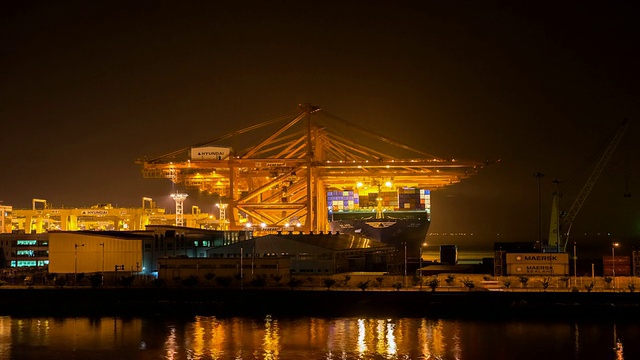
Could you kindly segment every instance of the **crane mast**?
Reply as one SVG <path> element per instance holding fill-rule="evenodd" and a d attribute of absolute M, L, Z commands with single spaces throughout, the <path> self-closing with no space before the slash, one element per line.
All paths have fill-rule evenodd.
<path fill-rule="evenodd" d="M 563 215 L 559 209 L 559 204 L 561 195 L 560 191 L 556 191 L 553 196 L 549 237 L 549 247 L 561 248 L 565 253 L 572 224 L 576 216 L 603 170 L 622 138 L 628 126 L 628 122 L 626 118 L 619 126 L 612 139 L 598 161 L 580 192 L 568 211 Z M 566 229 L 564 237 L 562 233 L 564 227 Z"/>

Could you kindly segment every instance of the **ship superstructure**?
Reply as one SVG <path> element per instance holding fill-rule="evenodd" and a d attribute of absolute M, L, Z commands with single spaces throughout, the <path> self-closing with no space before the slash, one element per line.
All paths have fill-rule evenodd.
<path fill-rule="evenodd" d="M 285 231 L 322 232 L 326 231 L 361 232 L 367 236 L 376 237 L 376 229 L 381 231 L 403 220 L 401 227 L 413 226 L 422 230 L 425 236 L 429 220 L 431 191 L 456 183 L 473 174 L 485 164 L 478 162 L 467 162 L 441 158 L 410 147 L 328 113 L 315 106 L 305 104 L 299 106 L 298 111 L 190 146 L 158 157 L 138 160 L 145 178 L 165 178 L 187 189 L 194 189 L 214 195 L 213 201 L 225 205 L 225 226 L 231 230 L 250 228 L 256 232 Z M 401 230 L 390 229 L 398 235 Z"/>

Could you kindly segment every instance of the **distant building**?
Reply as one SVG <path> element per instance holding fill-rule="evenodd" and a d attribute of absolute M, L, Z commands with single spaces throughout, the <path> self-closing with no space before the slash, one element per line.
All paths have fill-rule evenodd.
<path fill-rule="evenodd" d="M 0 267 L 5 268 L 45 268 L 49 263 L 49 238 L 48 234 L 5 233 L 0 235 Z"/>

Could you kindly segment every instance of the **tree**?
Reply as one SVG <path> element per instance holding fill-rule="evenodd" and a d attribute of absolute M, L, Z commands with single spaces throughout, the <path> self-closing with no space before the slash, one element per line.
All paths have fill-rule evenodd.
<path fill-rule="evenodd" d="M 505 287 L 505 288 L 509 289 L 512 283 L 510 278 L 507 278 L 503 280 L 503 284 Z"/>
<path fill-rule="evenodd" d="M 541 282 L 544 292 L 549 286 L 550 282 L 550 278 L 548 277 L 544 278 L 543 277 L 543 281 L 542 279 Z"/>
<path fill-rule="evenodd" d="M 322 281 L 324 281 L 324 284 L 327 289 L 327 291 L 329 291 L 331 287 L 335 285 L 336 283 L 336 281 L 334 279 L 330 278 L 326 278 Z"/>
<path fill-rule="evenodd" d="M 383 282 L 384 284 L 385 277 L 383 276 L 379 276 L 375 278 L 378 287 L 382 287 Z"/>
<path fill-rule="evenodd" d="M 343 282 L 345 287 L 349 285 L 348 284 L 349 280 L 350 282 L 351 276 L 347 274 L 348 275 L 344 275 Z"/>
<path fill-rule="evenodd" d="M 635 284 L 631 283 L 630 282 L 627 286 L 630 291 L 631 292 L 633 293 L 636 289 L 636 288 Z"/>
<path fill-rule="evenodd" d="M 591 292 L 593 289 L 595 285 L 595 284 L 593 281 L 589 283 L 590 284 L 584 285 L 584 286 L 587 291 L 587 292 Z"/>
<path fill-rule="evenodd" d="M 526 288 L 529 281 L 529 277 L 525 276 L 521 276 L 519 279 L 520 282 L 522 286 Z"/>
<path fill-rule="evenodd" d="M 402 282 L 397 282 L 393 284 L 392 287 L 398 291 L 403 288 L 403 286 Z"/>
<path fill-rule="evenodd" d="M 609 276 L 605 276 L 604 279 L 605 283 L 607 284 L 607 288 L 611 288 L 611 284 L 613 280 L 613 278 Z"/>
<path fill-rule="evenodd" d="M 474 281 L 468 278 L 465 278 L 461 280 L 464 286 L 468 288 L 470 290 L 474 288 L 475 288 L 475 286 Z"/>
<path fill-rule="evenodd" d="M 370 280 L 366 280 L 368 281 L 359 282 L 357 286 L 359 288 L 363 291 L 365 291 L 369 286 Z"/>
<path fill-rule="evenodd" d="M 454 282 L 456 278 L 457 277 L 453 274 L 448 274 L 445 280 L 445 281 L 448 286 L 451 286 Z"/>
<path fill-rule="evenodd" d="M 440 279 L 436 276 L 434 276 L 426 282 L 426 285 L 431 288 L 431 292 L 435 292 L 440 283 Z"/>

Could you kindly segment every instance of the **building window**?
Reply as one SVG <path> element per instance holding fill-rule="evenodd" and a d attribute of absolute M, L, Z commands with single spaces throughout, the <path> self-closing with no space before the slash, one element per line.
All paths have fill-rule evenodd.
<path fill-rule="evenodd" d="M 16 245 L 21 246 L 33 246 L 37 245 L 37 240 L 17 240 L 17 241 Z"/>

